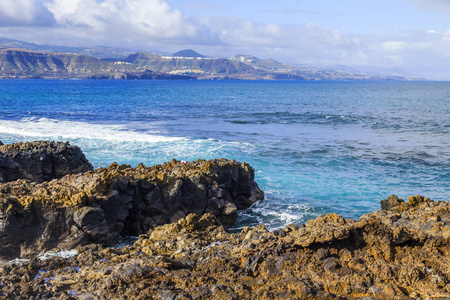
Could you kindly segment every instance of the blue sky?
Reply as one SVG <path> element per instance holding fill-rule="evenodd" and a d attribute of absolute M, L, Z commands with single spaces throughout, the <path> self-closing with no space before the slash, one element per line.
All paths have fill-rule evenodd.
<path fill-rule="evenodd" d="M 182 49 L 191 48 L 203 54 L 218 57 L 227 57 L 237 54 L 250 54 L 262 58 L 273 58 L 286 63 L 320 66 L 346 65 L 362 70 L 367 69 L 400 67 L 413 74 L 422 75 L 432 79 L 450 79 L 450 0 L 343 0 L 339 1 L 323 0 L 308 1 L 298 0 L 260 1 L 150 0 L 0 0 L 0 37 L 10 38 L 43 44 L 78 46 L 92 46 L 101 45 L 142 50 L 156 49 L 168 53 Z"/>

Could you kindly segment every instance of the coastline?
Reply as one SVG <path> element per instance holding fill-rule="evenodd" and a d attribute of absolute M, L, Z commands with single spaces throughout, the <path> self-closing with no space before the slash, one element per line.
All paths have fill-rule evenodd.
<path fill-rule="evenodd" d="M 44 219 L 58 214 L 56 210 L 64 208 L 64 218 L 71 219 L 71 207 L 76 207 L 74 215 L 78 215 L 78 230 L 84 230 L 91 239 L 80 238 L 76 243 L 67 243 L 67 234 L 58 247 L 48 248 L 49 238 L 56 237 L 46 229 L 33 251 L 26 250 L 22 256 L 29 257 L 29 261 L 0 265 L 0 299 L 18 298 L 101 299 L 147 298 L 152 299 L 270 299 L 279 298 L 322 299 L 375 299 L 444 298 L 450 296 L 450 250 L 450 203 L 431 200 L 421 196 L 408 197 L 408 203 L 393 195 L 380 203 L 382 209 L 362 216 L 358 220 L 346 219 L 334 213 L 321 216 L 299 225 L 289 225 L 282 229 L 271 232 L 263 225 L 248 227 L 237 233 L 230 233 L 225 229 L 235 222 L 209 210 L 197 213 L 175 214 L 163 224 L 155 224 L 140 233 L 136 243 L 121 248 L 111 247 L 101 237 L 110 235 L 109 229 L 118 227 L 108 221 L 107 206 L 96 205 L 95 195 L 112 195 L 105 188 L 120 186 L 126 197 L 117 197 L 114 208 L 129 203 L 130 187 L 135 191 L 144 187 L 146 182 L 152 182 L 167 191 L 159 193 L 162 198 L 166 195 L 174 199 L 186 194 L 177 178 L 183 178 L 187 174 L 190 182 L 202 183 L 213 199 L 232 197 L 239 200 L 229 213 L 236 217 L 236 210 L 262 199 L 253 180 L 253 169 L 244 163 L 221 160 L 186 162 L 172 161 L 162 166 L 132 168 L 113 164 L 109 168 L 68 175 L 39 183 L 35 183 L 21 179 L 0 184 L 2 200 L 2 217 L 1 230 L 12 229 L 8 222 L 17 213 L 29 221 L 31 216 L 23 213 L 28 209 L 34 209 L 34 215 L 41 210 Z M 70 257 L 51 257 L 45 260 L 38 258 L 39 249 L 62 249 L 66 245 L 76 246 L 77 255 Z M 48 144 L 40 142 L 18 145 L 0 145 L 4 157 L 7 149 L 15 149 L 15 160 L 20 159 L 20 149 L 29 154 L 30 146 Z M 85 198 L 68 196 L 65 186 L 90 188 Z M 56 218 L 61 224 L 50 223 L 52 228 L 60 228 L 66 220 Z M 251 202 L 237 196 L 241 194 L 255 197 Z M 40 147 L 39 158 L 49 147 Z M 61 150 L 71 146 L 67 143 L 56 148 Z M 131 173 L 134 180 L 131 186 L 128 179 Z M 12 205 L 12 199 L 18 199 L 19 205 Z M 72 241 L 77 234 L 70 230 Z M 15 231 L 16 236 L 25 232 Z M 220 177 L 228 173 L 232 177 Z M 225 206 L 224 213 L 231 208 Z M 72 195 L 80 195 L 76 190 Z"/>

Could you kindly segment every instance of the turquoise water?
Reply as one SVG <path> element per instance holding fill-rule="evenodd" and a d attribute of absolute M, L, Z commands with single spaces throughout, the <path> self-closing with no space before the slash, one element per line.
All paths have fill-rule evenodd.
<path fill-rule="evenodd" d="M 292 223 L 301 223 L 322 214 L 334 212 L 350 218 L 357 218 L 361 215 L 379 208 L 379 201 L 394 193 L 405 199 L 409 195 L 421 194 L 433 199 L 450 200 L 450 83 L 442 82 L 307 82 L 191 81 L 134 81 L 13 80 L 0 82 L 0 139 L 5 143 L 34 140 L 47 140 L 68 141 L 81 147 L 95 167 L 107 166 L 114 161 L 134 165 L 142 162 L 148 166 L 173 159 L 189 160 L 223 157 L 249 162 L 256 169 L 256 180 L 266 193 L 266 199 L 241 213 L 235 228 L 262 223 L 273 229 Z"/>

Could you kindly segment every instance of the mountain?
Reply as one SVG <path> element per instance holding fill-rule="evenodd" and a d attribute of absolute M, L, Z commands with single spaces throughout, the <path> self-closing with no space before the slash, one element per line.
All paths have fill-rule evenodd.
<path fill-rule="evenodd" d="M 202 58 L 206 57 L 202 55 L 191 49 L 186 49 L 188 50 L 182 50 L 177 52 L 171 55 L 174 57 L 191 58 Z"/>
<path fill-rule="evenodd" d="M 124 59 L 124 62 L 130 63 L 137 67 L 144 67 L 148 66 L 152 64 L 158 64 L 162 59 L 161 57 L 155 54 L 150 53 L 146 52 L 138 52 L 128 56 L 128 57 Z"/>
<path fill-rule="evenodd" d="M 53 53 L 32 51 L 19 49 L 0 49 L 0 68 L 4 71 L 18 72 L 25 71 L 56 72 L 75 72 L 88 69 L 94 71 L 110 71 L 112 66 L 111 64 L 93 57 L 80 55 L 71 54 Z"/>
<path fill-rule="evenodd" d="M 69 78 L 81 78 L 130 79 L 196 79 L 189 76 L 185 76 L 181 74 L 176 75 L 162 74 L 145 69 L 138 68 L 127 62 L 113 62 L 101 60 L 94 57 L 83 55 L 63 53 L 42 52 L 20 49 L 11 48 L 9 49 L 0 49 L 0 78 L 56 78 L 60 79 Z"/>
<path fill-rule="evenodd" d="M 218 74 L 232 74 L 249 72 L 251 73 L 255 71 L 252 67 L 240 62 L 219 58 L 192 57 L 176 56 L 184 53 L 188 54 L 192 54 L 192 52 L 185 52 L 181 51 L 173 54 L 175 56 L 159 56 L 154 54 L 143 52 L 139 52 L 131 55 L 123 61 L 133 64 L 134 66 L 147 68 L 155 72 L 162 72 L 178 74 L 182 73 L 187 74 L 201 74 L 205 75 Z"/>
<path fill-rule="evenodd" d="M 0 78 L 83 78 L 142 79 L 225 79 L 252 80 L 416 80 L 424 78 L 405 76 L 406 71 L 396 68 L 377 73 L 361 72 L 345 66 L 337 66 L 333 68 L 324 68 L 288 65 L 272 59 L 261 59 L 251 55 L 236 55 L 227 59 L 206 57 L 191 49 L 181 50 L 169 56 L 163 56 L 148 52 L 136 52 L 124 49 L 100 46 L 89 48 L 41 45 L 10 39 L 0 38 Z"/>
<path fill-rule="evenodd" d="M 230 58 L 230 60 L 234 61 L 238 61 L 246 64 L 256 69 L 277 70 L 293 70 L 294 68 L 295 67 L 289 65 L 283 64 L 275 60 L 271 59 L 260 59 L 254 56 L 248 55 L 236 55 Z"/>
<path fill-rule="evenodd" d="M 195 75 L 199 79 L 229 79 L 252 80 L 405 80 L 405 78 L 398 76 L 392 76 L 370 75 L 341 67 L 334 70 L 330 70 L 304 66 L 300 67 L 284 64 L 272 59 L 260 59 L 251 55 L 236 55 L 228 59 L 220 58 L 208 58 L 203 56 L 192 50 L 183 50 L 173 54 L 172 56 L 161 56 L 146 52 L 138 52 L 127 57 L 124 61 L 129 63 L 139 68 L 147 68 L 155 72 L 174 74 Z"/>
<path fill-rule="evenodd" d="M 66 53 L 85 55 L 90 56 L 101 59 L 105 58 L 109 58 L 122 59 L 135 52 L 137 52 L 132 50 L 116 48 L 103 46 L 98 46 L 90 48 L 82 47 L 53 46 L 49 45 L 42 45 L 4 38 L 0 38 L 0 48 L 13 48 L 43 52 Z"/>

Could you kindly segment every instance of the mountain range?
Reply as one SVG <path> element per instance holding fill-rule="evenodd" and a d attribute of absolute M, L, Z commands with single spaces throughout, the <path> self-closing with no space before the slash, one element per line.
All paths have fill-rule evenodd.
<path fill-rule="evenodd" d="M 0 38 L 0 78 L 78 78 L 101 79 L 226 79 L 249 80 L 411 80 L 419 78 L 401 76 L 397 74 L 385 75 L 379 74 L 371 75 L 345 68 L 323 69 L 317 67 L 295 66 L 281 63 L 272 59 L 262 59 L 249 55 L 238 55 L 228 58 L 217 58 L 207 57 L 191 49 L 182 50 L 170 55 L 164 55 L 147 52 L 137 52 L 130 50 L 107 47 L 97 47 L 91 48 L 39 45 L 26 42 Z"/>

